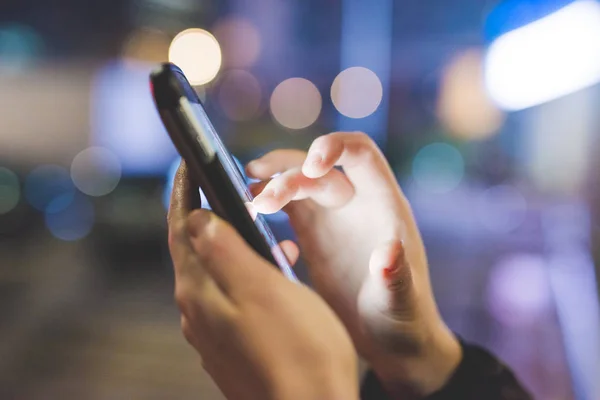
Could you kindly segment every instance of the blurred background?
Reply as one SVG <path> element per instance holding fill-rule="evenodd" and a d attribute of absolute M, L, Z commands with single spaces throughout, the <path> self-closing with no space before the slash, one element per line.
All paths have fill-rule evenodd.
<path fill-rule="evenodd" d="M 368 0 L 128 0 L 80 1 L 3 0 L 0 6 L 0 399 L 222 399 L 179 332 L 179 317 L 172 298 L 173 279 L 166 243 L 165 205 L 178 158 L 155 112 L 148 85 L 148 72 L 159 62 L 170 60 L 180 65 L 198 90 L 217 129 L 242 164 L 279 146 L 306 148 L 316 136 L 335 130 L 361 130 L 370 134 L 383 149 L 415 211 L 428 251 L 437 299 L 449 326 L 465 338 L 493 349 L 515 370 L 531 391 L 541 400 L 600 400 L 600 330 L 595 262 L 600 254 L 600 88 L 600 3 L 594 0 L 453 0 Z M 294 238 L 283 214 L 268 217 L 279 239 Z"/>

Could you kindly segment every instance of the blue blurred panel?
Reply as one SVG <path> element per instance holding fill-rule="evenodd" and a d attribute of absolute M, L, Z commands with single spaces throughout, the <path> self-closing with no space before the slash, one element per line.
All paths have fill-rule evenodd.
<path fill-rule="evenodd" d="M 486 42 L 491 42 L 503 34 L 531 23 L 544 17 L 577 0 L 506 0 L 501 2 L 489 13 L 486 20 L 484 29 Z"/>
<path fill-rule="evenodd" d="M 93 145 L 102 146 L 113 150 L 121 161 L 124 175 L 165 175 L 177 154 L 164 128 L 154 105 L 149 86 L 149 74 L 153 66 L 120 63 L 116 62 L 105 66 L 97 74 L 92 92 L 92 135 Z"/>
<path fill-rule="evenodd" d="M 391 70 L 391 62 L 393 23 L 393 0 L 344 0 L 342 4 L 341 70 L 358 66 L 365 67 L 373 71 L 381 81 L 383 88 L 383 99 L 377 110 L 370 116 L 360 119 L 354 119 L 339 115 L 338 129 L 342 131 L 362 131 L 368 133 L 382 147 L 385 143 L 387 134 L 388 116 L 388 101 Z"/>

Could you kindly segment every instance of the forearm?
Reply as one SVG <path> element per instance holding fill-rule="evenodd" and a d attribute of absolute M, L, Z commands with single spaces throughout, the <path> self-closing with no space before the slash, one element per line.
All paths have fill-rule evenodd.
<path fill-rule="evenodd" d="M 308 368 L 302 368 L 298 369 L 293 367 L 283 369 L 273 372 L 269 381 L 269 399 L 280 400 L 359 400 L 359 384 L 356 365 L 351 368 L 342 368 L 338 365 L 326 365 L 325 363 Z"/>

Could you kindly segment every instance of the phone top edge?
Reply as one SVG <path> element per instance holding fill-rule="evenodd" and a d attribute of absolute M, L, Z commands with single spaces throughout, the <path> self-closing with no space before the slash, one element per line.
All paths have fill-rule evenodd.
<path fill-rule="evenodd" d="M 199 97 L 179 67 L 171 63 L 163 63 L 154 69 L 150 74 L 150 84 L 153 97 L 158 109 L 172 109 L 177 108 L 180 104 L 180 100 L 183 96 L 191 103 L 200 103 Z"/>

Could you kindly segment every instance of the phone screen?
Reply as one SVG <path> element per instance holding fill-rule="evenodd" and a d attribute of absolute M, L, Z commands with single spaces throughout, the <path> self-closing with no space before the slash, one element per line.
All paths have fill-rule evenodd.
<path fill-rule="evenodd" d="M 232 183 L 241 199 L 246 205 L 248 212 L 262 236 L 270 247 L 274 258 L 280 267 L 285 276 L 293 280 L 297 279 L 291 268 L 287 259 L 263 216 L 255 212 L 252 206 L 253 197 L 248 188 L 247 184 L 236 163 L 233 158 L 220 139 L 201 104 L 197 103 L 190 103 L 188 99 L 181 97 L 181 103 L 182 109 L 188 114 L 188 118 L 192 118 L 196 121 L 190 121 L 197 129 L 198 139 L 202 144 L 204 149 L 212 149 L 210 156 L 218 157 Z"/>

